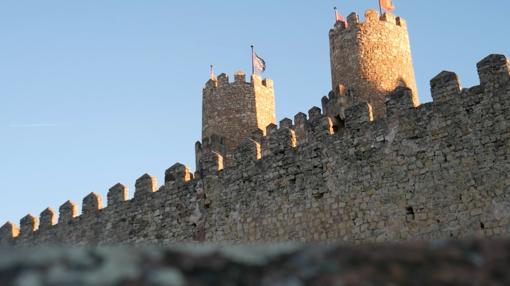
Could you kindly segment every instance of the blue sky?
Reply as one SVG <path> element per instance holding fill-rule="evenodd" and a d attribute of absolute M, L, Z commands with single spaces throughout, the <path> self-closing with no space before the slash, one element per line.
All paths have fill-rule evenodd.
<path fill-rule="evenodd" d="M 255 44 L 258 52 L 268 63 L 267 76 L 275 81 L 277 118 L 290 117 L 315 105 L 320 106 L 320 98 L 330 90 L 328 32 L 334 21 L 332 7 L 337 6 L 345 16 L 353 10 L 361 14 L 368 8 L 377 6 L 377 0 L 349 1 L 330 0 L 312 1 L 212 1 L 114 0 L 1 0 L 0 8 L 0 224 L 7 220 L 17 221 L 29 212 L 36 215 L 49 206 L 56 209 L 69 198 L 81 205 L 82 198 L 90 192 L 97 192 L 105 198 L 108 188 L 118 182 L 125 183 L 133 194 L 135 180 L 146 172 L 158 177 L 158 184 L 162 183 L 164 170 L 179 161 L 194 169 L 194 142 L 200 138 L 201 118 L 201 90 L 208 77 L 209 65 L 214 64 L 218 73 L 250 69 L 250 44 Z M 428 81 L 443 69 L 457 71 L 465 87 L 477 84 L 476 63 L 490 53 L 510 54 L 510 38 L 508 32 L 509 1 L 468 0 L 440 1 L 395 0 L 396 12 L 408 21 L 417 81 L 422 102 L 430 101 Z"/>

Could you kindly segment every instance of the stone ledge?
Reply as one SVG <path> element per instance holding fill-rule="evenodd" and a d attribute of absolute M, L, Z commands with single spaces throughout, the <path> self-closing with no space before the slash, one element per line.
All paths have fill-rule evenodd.
<path fill-rule="evenodd" d="M 364 245 L 360 246 L 336 245 L 306 245 L 288 244 L 257 246 L 233 246 L 185 245 L 166 247 L 131 248 L 127 246 L 113 247 L 41 247 L 33 249 L 0 249 L 0 285 L 171 285 L 175 286 L 226 285 L 286 285 L 291 286 L 322 285 L 510 285 L 510 240 L 493 241 L 449 241 L 421 243 Z"/>

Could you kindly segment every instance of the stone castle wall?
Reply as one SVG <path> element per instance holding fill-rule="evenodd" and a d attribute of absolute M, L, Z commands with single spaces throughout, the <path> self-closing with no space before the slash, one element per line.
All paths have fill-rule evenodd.
<path fill-rule="evenodd" d="M 430 82 L 433 102 L 414 107 L 412 89 L 399 87 L 386 97 L 386 117 L 373 120 L 370 105 L 361 102 L 345 110 L 345 119 L 341 121 L 326 115 L 317 107 L 310 109 L 307 115 L 299 112 L 293 120 L 283 119 L 279 127 L 273 124 L 268 126 L 265 134 L 254 132 L 236 148 L 229 160 L 224 161 L 218 153 L 206 150 L 200 155 L 201 168 L 194 176 L 184 165 L 176 164 L 166 171 L 164 185 L 158 188 L 155 177 L 145 175 L 136 181 L 134 199 L 126 200 L 126 188 L 116 184 L 108 193 L 108 206 L 102 209 L 100 197 L 94 193 L 84 198 L 81 216 L 76 216 L 74 204 L 67 202 L 60 209 L 59 222 L 54 225 L 55 212 L 49 209 L 41 214 L 39 228 L 35 217 L 27 216 L 21 220 L 21 231 L 11 222 L 0 228 L 0 244 L 22 246 L 46 243 L 100 244 L 117 243 L 162 243 L 186 241 L 230 242 L 275 241 L 344 241 L 355 242 L 504 236 L 510 233 L 510 64 L 504 56 L 492 55 L 479 62 L 480 85 L 463 90 L 456 75 L 450 72 L 442 72 Z"/>
<path fill-rule="evenodd" d="M 275 104 L 272 80 L 262 80 L 256 75 L 252 75 L 251 82 L 247 82 L 244 73 L 236 73 L 234 82 L 229 82 L 228 76 L 224 74 L 219 75 L 217 80 L 210 80 L 206 85 L 203 91 L 202 139 L 214 137 L 222 138 L 225 147 L 227 152 L 233 151 L 238 144 L 252 132 L 268 125 L 276 122 L 275 113 Z"/>
<path fill-rule="evenodd" d="M 339 84 L 352 89 L 355 102 L 365 101 L 370 103 L 375 117 L 385 116 L 385 96 L 399 86 L 408 86 L 413 92 L 413 102 L 415 106 L 419 105 L 419 100 L 415 78 L 408 32 L 406 22 L 401 18 L 388 13 L 381 16 L 374 10 L 368 10 L 365 15 L 365 21 L 361 23 L 358 16 L 355 12 L 348 16 L 347 23 L 339 22 L 329 32 L 330 43 L 332 82 L 333 90 L 337 91 Z"/>

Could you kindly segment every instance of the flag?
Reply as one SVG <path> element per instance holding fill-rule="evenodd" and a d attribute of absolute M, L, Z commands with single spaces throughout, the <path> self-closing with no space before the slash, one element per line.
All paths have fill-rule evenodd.
<path fill-rule="evenodd" d="M 254 71 L 261 73 L 265 71 L 266 69 L 266 65 L 265 61 L 254 52 L 252 54 L 252 59 L 253 71 L 256 72 Z"/>
<path fill-rule="evenodd" d="M 339 22 L 344 22 L 347 27 L 347 23 L 345 19 L 340 13 L 337 9 L 336 7 L 334 8 L 335 12 L 336 20 L 337 24 Z"/>
<path fill-rule="evenodd" d="M 392 0 L 379 0 L 380 2 L 380 7 L 384 10 L 388 12 L 393 12 L 391 11 L 395 10 L 395 6 L 393 5 Z"/>
<path fill-rule="evenodd" d="M 216 77 L 214 71 L 214 67 L 212 64 L 210 67 L 210 79 L 212 80 L 216 80 Z"/>

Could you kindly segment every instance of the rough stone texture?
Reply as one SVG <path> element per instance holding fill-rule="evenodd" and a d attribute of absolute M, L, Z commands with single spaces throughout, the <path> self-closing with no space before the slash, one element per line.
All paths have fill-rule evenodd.
<path fill-rule="evenodd" d="M 176 164 L 165 171 L 165 183 L 167 183 L 172 182 L 178 185 L 181 185 L 192 179 L 192 175 L 190 171 L 185 165 L 178 163 L 176 163 Z"/>
<path fill-rule="evenodd" d="M 165 185 L 156 190 L 156 179 L 146 174 L 136 181 L 136 198 L 101 209 L 97 207 L 97 197 L 84 207 L 85 212 L 92 204 L 91 215 L 71 216 L 69 209 L 76 208 L 69 202 L 60 209 L 65 219 L 45 230 L 19 236 L 4 230 L 0 239 L 5 244 L 20 246 L 48 243 L 108 244 L 113 243 L 165 243 L 187 241 L 233 242 L 290 241 L 347 241 L 357 243 L 375 241 L 390 241 L 476 237 L 497 237 L 510 235 L 510 80 L 500 84 L 492 78 L 485 78 L 490 87 L 480 85 L 454 93 L 451 89 L 452 84 L 432 85 L 433 97 L 441 100 L 413 107 L 411 89 L 400 87 L 387 96 L 388 117 L 371 120 L 369 104 L 361 103 L 347 109 L 343 126 L 334 126 L 334 119 L 324 115 L 318 107 L 310 108 L 308 120 L 304 113 L 297 113 L 294 124 L 285 119 L 282 126 L 269 125 L 265 136 L 253 133 L 240 144 L 224 164 L 222 157 L 214 152 L 202 154 L 199 173 L 193 178 L 185 166 L 178 164 L 167 170 Z"/>
<path fill-rule="evenodd" d="M 59 211 L 59 222 L 60 224 L 64 224 L 70 221 L 75 217 L 77 216 L 77 208 L 76 204 L 70 201 L 68 201 L 64 203 L 64 204 L 60 206 Z"/>
<path fill-rule="evenodd" d="M 121 203 L 127 200 L 128 194 L 128 188 L 122 184 L 121 183 L 117 183 L 117 184 L 110 188 L 107 195 L 107 199 L 108 205 L 112 205 L 116 204 Z"/>
<path fill-rule="evenodd" d="M 510 75 L 508 71 L 510 68 L 510 63 L 507 58 L 503 55 L 497 55 L 493 54 L 488 56 L 478 63 L 477 66 L 481 85 L 486 89 L 498 89 L 502 85 L 506 84 L 510 79 Z"/>
<path fill-rule="evenodd" d="M 97 214 L 97 213 L 101 208 L 102 210 L 102 199 L 99 194 L 95 193 L 90 193 L 90 194 L 86 196 L 83 200 L 82 207 L 82 214 L 86 216 L 93 215 Z"/>
<path fill-rule="evenodd" d="M 385 96 L 399 86 L 409 87 L 413 93 L 413 103 L 416 107 L 419 103 L 408 32 L 404 19 L 388 14 L 380 15 L 374 10 L 368 10 L 365 14 L 365 22 L 360 22 L 357 14 L 353 13 L 348 18 L 348 27 L 342 22 L 337 23 L 329 32 L 332 82 L 333 90 L 338 94 L 343 93 L 341 90 L 344 86 L 352 90 L 351 98 L 343 98 L 343 104 L 350 105 L 351 101 L 356 102 L 363 101 L 367 102 L 372 106 L 375 117 L 385 116 Z"/>
<path fill-rule="evenodd" d="M 157 188 L 157 178 L 148 174 L 145 174 L 135 181 L 135 187 L 135 195 L 134 193 L 135 198 L 144 197 L 149 195 L 152 193 L 156 192 Z"/>
<path fill-rule="evenodd" d="M 49 208 L 46 208 L 40 215 L 40 221 L 39 228 L 40 230 L 44 230 L 52 227 L 56 222 L 56 213 L 53 209 Z"/>
<path fill-rule="evenodd" d="M 14 239 L 19 236 L 19 232 L 20 232 L 19 228 L 14 224 L 11 222 L 6 222 L 0 229 L 0 246 L 10 245 L 12 244 Z"/>
<path fill-rule="evenodd" d="M 452 96 L 459 95 L 461 90 L 460 83 L 458 76 L 454 72 L 443 71 L 431 80 L 431 90 L 434 97 L 433 100 L 436 102 L 444 101 L 448 100 L 452 98 Z"/>
<path fill-rule="evenodd" d="M 212 79 L 206 83 L 203 93 L 202 134 L 202 139 L 210 138 L 217 135 L 223 141 L 218 145 L 225 145 L 226 151 L 215 149 L 214 151 L 224 156 L 231 152 L 246 138 L 255 130 L 260 129 L 264 130 L 267 125 L 271 123 L 276 123 L 274 94 L 273 87 L 273 83 L 270 79 L 261 80 L 258 75 L 251 75 L 251 82 L 246 82 L 244 73 L 238 72 L 235 76 L 235 81 L 230 83 L 227 75 L 223 74 L 219 75 L 217 79 Z"/>
<path fill-rule="evenodd" d="M 307 245 L 239 246 L 231 247 L 179 245 L 165 248 L 113 248 L 109 247 L 87 248 L 48 248 L 0 250 L 0 285 L 29 285 L 33 286 L 68 285 L 98 286 L 131 285 L 204 286 L 216 285 L 317 286 L 415 285 L 449 285 L 453 286 L 486 285 L 510 285 L 510 241 L 462 242 L 438 242 L 407 245 L 365 245 L 361 246 Z"/>
<path fill-rule="evenodd" d="M 29 236 L 33 234 L 37 227 L 37 218 L 29 214 L 27 216 L 23 217 L 20 221 L 20 236 L 23 237 Z"/>

